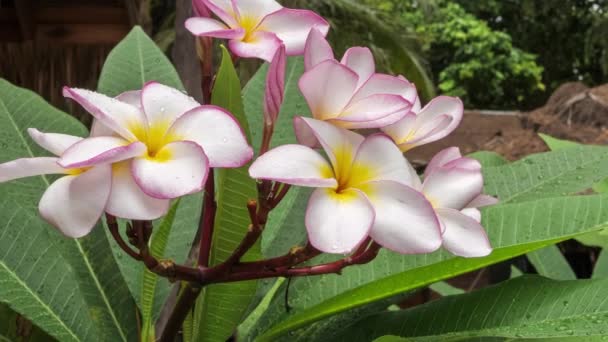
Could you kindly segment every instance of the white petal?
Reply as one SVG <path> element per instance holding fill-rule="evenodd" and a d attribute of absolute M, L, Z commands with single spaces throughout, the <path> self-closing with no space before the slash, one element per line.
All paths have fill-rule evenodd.
<path fill-rule="evenodd" d="M 161 131 L 168 129 L 179 117 L 190 110 L 201 105 L 192 98 L 178 90 L 156 82 L 149 82 L 142 88 L 142 106 L 149 123 L 149 127 L 154 131 L 157 129 Z"/>
<path fill-rule="evenodd" d="M 407 141 L 411 137 L 415 134 L 416 124 L 416 114 L 411 111 L 402 118 L 402 119 L 390 125 L 381 128 L 382 131 L 390 136 L 397 144 L 401 144 Z"/>
<path fill-rule="evenodd" d="M 427 177 L 435 170 L 444 166 L 452 161 L 462 158 L 462 156 L 459 147 L 449 147 L 444 149 L 436 154 L 429 162 L 425 170 L 424 176 Z"/>
<path fill-rule="evenodd" d="M 141 90 L 135 90 L 133 91 L 126 91 L 116 96 L 116 99 L 131 105 L 137 108 L 141 111 L 143 111 L 142 107 L 141 98 Z"/>
<path fill-rule="evenodd" d="M 369 184 L 366 193 L 372 204 L 376 213 L 376 219 L 370 234 L 375 241 L 384 247 L 399 253 L 405 254 L 428 253 L 435 251 L 441 246 L 442 241 L 440 224 L 432 206 L 421 193 L 407 186 L 394 182 L 374 182 Z"/>
<path fill-rule="evenodd" d="M 196 17 L 186 20 L 185 25 L 186 29 L 196 36 L 220 38 L 221 39 L 242 39 L 245 35 L 245 30 L 241 28 L 232 29 L 214 19 L 208 18 Z"/>
<path fill-rule="evenodd" d="M 233 0 L 234 7 L 235 7 L 239 17 L 240 21 L 247 20 L 260 21 L 266 16 L 283 8 L 277 1 L 273 0 L 258 0 L 254 1 L 248 0 Z"/>
<path fill-rule="evenodd" d="M 50 152 L 58 156 L 64 153 L 65 150 L 76 143 L 82 140 L 84 138 L 64 134 L 50 133 L 44 133 L 34 128 L 29 128 L 28 132 L 31 138 L 40 146 Z"/>
<path fill-rule="evenodd" d="M 229 40 L 229 49 L 236 55 L 243 58 L 259 58 L 268 62 L 271 62 L 277 50 L 282 44 L 281 40 L 273 33 L 261 31 L 258 31 L 251 33 L 246 41 L 240 40 Z"/>
<path fill-rule="evenodd" d="M 360 146 L 355 157 L 350 176 L 349 184 L 355 187 L 373 181 L 393 181 L 405 185 L 417 188 L 420 181 L 414 169 L 391 139 L 387 136 L 382 134 L 368 136 Z"/>
<path fill-rule="evenodd" d="M 325 39 L 325 35 L 317 29 L 312 29 L 310 32 L 306 42 L 304 53 L 304 58 L 305 72 L 311 69 L 315 66 L 326 60 L 333 60 L 334 56 L 333 51 L 327 40 Z"/>
<path fill-rule="evenodd" d="M 136 156 L 140 156 L 145 154 L 147 149 L 144 143 L 138 142 L 130 143 L 122 138 L 114 137 L 104 137 L 95 137 L 84 139 L 67 149 L 57 163 L 61 166 L 67 168 L 80 168 L 103 164 L 109 164 L 132 158 Z"/>
<path fill-rule="evenodd" d="M 85 109 L 106 126 L 128 140 L 133 141 L 137 139 L 132 131 L 138 127 L 143 127 L 147 124 L 146 119 L 138 108 L 116 99 L 102 94 L 83 89 L 63 87 L 63 95 L 76 101 Z"/>
<path fill-rule="evenodd" d="M 52 157 L 39 157 L 35 158 L 24 158 L 11 161 L 0 164 L 0 182 L 6 182 L 17 179 L 28 177 L 49 174 L 60 174 L 67 173 L 67 170 L 61 167 L 57 164 L 58 158 Z"/>
<path fill-rule="evenodd" d="M 100 121 L 96 119 L 93 119 L 93 121 L 90 132 L 90 137 L 108 136 L 112 136 L 119 137 L 119 135 L 111 129 L 106 126 Z"/>
<path fill-rule="evenodd" d="M 359 47 L 352 47 L 347 50 L 342 58 L 341 63 L 345 65 L 357 73 L 359 77 L 359 81 L 358 86 L 359 87 L 371 77 L 375 72 L 375 63 L 373 55 L 369 48 Z"/>
<path fill-rule="evenodd" d="M 333 60 L 326 60 L 303 74 L 299 81 L 299 87 L 308 104 L 315 119 L 326 120 L 339 116 L 350 101 L 353 95 L 357 85 L 358 77 L 353 71 Z"/>
<path fill-rule="evenodd" d="M 176 140 L 182 140 L 193 141 L 202 147 L 209 161 L 211 167 L 239 167 L 245 165 L 253 157 L 253 150 L 248 144 L 244 134 L 236 118 L 222 108 L 214 106 L 200 106 L 188 112 L 178 119 L 169 131 L 168 137 L 180 137 Z"/>
<path fill-rule="evenodd" d="M 106 212 L 116 217 L 138 220 L 153 220 L 163 216 L 167 213 L 170 205 L 170 200 L 158 199 L 146 195 L 135 182 L 130 171 L 130 161 L 117 163 L 112 165 L 112 189 L 106 207 Z"/>
<path fill-rule="evenodd" d="M 317 249 L 323 252 L 329 253 L 344 254 L 353 251 L 368 235 L 374 221 L 375 213 L 366 196 L 355 190 L 344 191 L 338 195 L 333 189 L 316 189 L 310 197 L 306 213 L 305 223 L 310 243 Z"/>
<path fill-rule="evenodd" d="M 359 89 L 353 97 L 352 101 L 356 102 L 373 95 L 380 94 L 396 95 L 400 96 L 412 105 L 415 103 L 417 96 L 416 87 L 411 83 L 404 79 L 384 74 L 380 74 L 376 73 L 371 76 Z"/>
<path fill-rule="evenodd" d="M 57 228 L 65 235 L 72 238 L 79 238 L 88 234 L 95 225 L 103 213 L 111 188 L 111 168 L 108 164 L 93 168 L 77 176 L 65 176 L 56 181 L 46 190 L 39 203 L 40 214 L 44 219 Z"/>
<path fill-rule="evenodd" d="M 483 227 L 474 219 L 456 210 L 450 209 L 438 209 L 437 212 L 441 220 L 447 228 L 443 236 L 443 245 L 447 250 L 456 255 L 466 257 L 482 257 L 490 254 L 492 250 L 488 237 Z"/>
<path fill-rule="evenodd" d="M 268 179 L 294 185 L 313 187 L 333 187 L 337 186 L 337 182 L 333 177 L 333 173 L 330 165 L 320 154 L 306 146 L 298 145 L 282 145 L 267 152 L 255 160 L 249 169 L 249 176 L 255 179 Z"/>
<path fill-rule="evenodd" d="M 469 203 L 468 203 L 466 207 L 469 208 L 476 208 L 488 206 L 497 204 L 500 201 L 496 198 L 488 195 L 482 194 L 481 194 L 475 198 Z"/>
<path fill-rule="evenodd" d="M 197 192 L 203 189 L 208 174 L 209 166 L 208 160 L 200 146 L 194 142 L 182 141 L 168 143 L 163 148 L 158 151 L 155 158 L 135 158 L 132 162 L 132 173 L 135 180 L 139 187 L 148 195 L 160 199 L 171 199 Z"/>
<path fill-rule="evenodd" d="M 262 21 L 258 29 L 274 33 L 285 45 L 287 56 L 303 55 L 307 38 L 312 28 L 319 30 L 325 36 L 329 29 L 329 24 L 321 17 L 312 11 L 306 10 L 283 8 L 275 12 L 266 16 Z M 252 2 L 248 0 L 240 0 L 245 1 Z"/>
<path fill-rule="evenodd" d="M 474 208 L 466 208 L 461 210 L 461 213 L 473 219 L 478 222 L 481 222 L 481 213 L 478 209 Z"/>
<path fill-rule="evenodd" d="M 232 0 L 203 0 L 203 2 L 206 6 L 206 7 L 223 21 L 231 27 L 234 27 L 238 25 L 235 11 Z"/>
<path fill-rule="evenodd" d="M 478 169 L 469 168 L 466 164 L 458 164 L 448 167 L 436 169 L 424 180 L 423 187 L 423 191 L 427 198 L 433 203 L 436 208 L 448 208 L 461 210 L 481 193 L 483 185 L 483 179 L 480 166 L 477 162 Z"/>
<path fill-rule="evenodd" d="M 341 126 L 350 129 L 375 128 L 380 128 L 394 123 L 403 118 L 408 113 L 412 104 L 399 95 L 381 94 L 375 94 L 357 101 L 351 102 L 338 117 L 333 118 L 332 122 L 336 122 Z"/>
<path fill-rule="evenodd" d="M 417 143 L 418 146 L 424 144 L 439 140 L 443 138 L 455 130 L 462 120 L 463 112 L 463 105 L 461 100 L 454 97 L 440 96 L 430 102 L 418 113 L 417 120 L 418 130 L 423 131 L 422 127 L 427 126 L 426 130 L 429 131 L 431 127 L 438 126 L 441 121 L 436 119 L 441 116 L 446 116 L 450 118 L 447 124 L 443 125 L 440 130 L 434 131 L 432 135 L 427 133 L 423 134 L 422 131 L 420 134 L 425 136 L 423 140 Z M 434 124 L 429 123 L 434 122 Z"/>
<path fill-rule="evenodd" d="M 358 134 L 335 126 L 327 122 L 303 117 L 294 117 L 294 129 L 299 143 L 312 147 L 322 147 L 325 151 L 330 159 L 334 169 L 344 168 L 346 167 L 350 168 L 353 159 L 359 146 L 363 142 L 364 137 Z"/>

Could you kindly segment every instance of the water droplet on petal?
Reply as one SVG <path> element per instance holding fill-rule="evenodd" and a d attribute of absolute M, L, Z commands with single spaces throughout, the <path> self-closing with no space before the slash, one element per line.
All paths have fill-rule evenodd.
<path fill-rule="evenodd" d="M 223 143 L 227 143 L 228 141 L 228 140 L 225 136 L 222 140 Z"/>
<path fill-rule="evenodd" d="M 160 109 L 161 113 L 164 113 L 166 109 L 164 108 L 166 107 L 161 107 Z"/>

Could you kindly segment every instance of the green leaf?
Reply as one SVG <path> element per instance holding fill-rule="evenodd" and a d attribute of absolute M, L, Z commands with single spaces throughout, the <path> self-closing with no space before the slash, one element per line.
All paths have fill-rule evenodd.
<path fill-rule="evenodd" d="M 477 160 L 481 163 L 484 168 L 488 167 L 497 166 L 501 166 L 509 162 L 505 159 L 499 154 L 494 152 L 488 151 L 479 151 L 468 155 L 468 157 L 473 158 Z"/>
<path fill-rule="evenodd" d="M 351 342 L 372 340 L 376 337 L 389 334 L 406 337 L 416 337 L 416 341 L 440 341 L 487 337 L 519 338 L 568 338 L 578 336 L 580 340 L 596 337 L 606 336 L 606 317 L 608 317 L 608 280 L 555 281 L 535 276 L 522 276 L 491 287 L 467 294 L 447 297 L 418 307 L 402 311 L 378 314 L 353 324 L 343 330 L 343 335 L 333 340 Z"/>
<path fill-rule="evenodd" d="M 109 96 L 115 96 L 125 91 L 141 89 L 146 82 L 153 81 L 157 81 L 168 86 L 178 89 L 183 90 L 183 86 L 176 71 L 169 60 L 164 54 L 139 26 L 135 26 L 131 31 L 109 54 L 103 67 L 99 80 L 98 87 L 98 91 Z"/>
<path fill-rule="evenodd" d="M 438 293 L 443 296 L 448 296 L 452 295 L 461 294 L 465 292 L 465 291 L 459 288 L 455 287 L 451 285 L 446 282 L 438 282 L 429 286 L 432 290 Z"/>
<path fill-rule="evenodd" d="M 532 263 L 539 275 L 558 280 L 569 280 L 576 279 L 576 276 L 565 257 L 562 254 L 557 246 L 550 246 L 528 253 L 527 256 L 528 260 Z"/>
<path fill-rule="evenodd" d="M 134 304 L 112 256 L 110 248 L 101 226 L 96 227 L 87 238 L 78 240 L 63 237 L 39 217 L 37 206 L 43 192 L 53 180 L 46 175 L 0 184 L 0 220 L 4 223 L 0 231 L 0 300 L 60 341 L 86 341 L 92 338 L 105 341 L 131 341 L 137 338 Z M 0 162 L 26 157 L 42 156 L 46 153 L 32 142 L 26 133 L 27 127 L 35 127 L 41 130 L 84 136 L 88 133 L 81 124 L 64 113 L 55 109 L 34 93 L 14 86 L 0 79 Z"/>
<path fill-rule="evenodd" d="M 539 133 L 540 138 L 542 139 L 549 148 L 551 150 L 555 151 L 566 148 L 575 147 L 581 146 L 581 144 L 575 142 L 564 140 L 558 139 L 545 134 Z"/>
<path fill-rule="evenodd" d="M 600 253 L 593 270 L 592 278 L 596 279 L 597 278 L 608 278 L 608 251 L 605 249 L 600 252 Z"/>
<path fill-rule="evenodd" d="M 595 146 L 582 146 L 550 152 L 532 155 L 519 161 L 502 166 L 484 168 L 485 192 L 490 195 L 497 196 L 502 203 L 510 203 L 536 199 L 544 197 L 553 197 L 576 193 L 590 188 L 599 181 L 608 176 L 608 148 Z"/>
<path fill-rule="evenodd" d="M 595 195 L 553 198 L 544 199 L 523 203 L 507 204 L 486 208 L 483 212 L 483 224 L 487 229 L 494 251 L 487 257 L 466 259 L 453 256 L 444 251 L 424 255 L 408 256 L 399 255 L 383 250 L 376 259 L 369 264 L 345 269 L 341 275 L 326 275 L 314 278 L 293 279 L 290 291 L 290 313 L 285 313 L 280 297 L 276 297 L 266 314 L 259 322 L 257 332 L 265 332 L 259 340 L 264 341 L 271 340 L 285 333 L 315 321 L 343 311 L 461 274 L 547 246 L 582 233 L 602 229 L 608 225 L 608 212 L 602 209 L 608 204 L 608 196 Z"/>
<path fill-rule="evenodd" d="M 147 269 L 143 269 L 142 292 L 141 296 L 142 336 L 141 341 L 155 341 L 154 328 L 153 324 L 155 319 L 154 310 L 155 300 L 157 296 L 157 284 L 160 278 L 155 274 Z M 178 207 L 180 203 L 178 199 L 172 206 L 160 225 L 155 229 L 150 241 L 150 251 L 151 255 L 158 259 L 162 259 L 164 257 L 170 234 Z"/>
<path fill-rule="evenodd" d="M 249 199 L 257 199 L 256 182 L 248 176 L 248 165 L 237 169 L 221 169 L 217 174 L 217 188 L 216 192 L 217 210 L 210 259 L 210 265 L 215 265 L 227 259 L 237 247 L 247 231 L 250 221 L 246 205 Z M 213 285 L 204 288 L 197 302 L 195 314 L 195 328 L 193 341 L 225 341 L 230 337 L 237 326 L 249 305 L 256 291 L 256 281 L 251 281 Z M 222 46 L 223 57 L 219 70 L 217 74 L 212 96 L 212 103 L 229 110 L 237 119 L 248 137 L 250 136 L 242 102 L 240 81 L 227 50 Z M 258 242 L 245 256 L 243 260 L 258 260 L 261 256 L 260 247 Z"/>

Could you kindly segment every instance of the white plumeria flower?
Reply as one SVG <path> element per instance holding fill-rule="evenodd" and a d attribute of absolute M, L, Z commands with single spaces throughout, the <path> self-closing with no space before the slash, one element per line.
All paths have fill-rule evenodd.
<path fill-rule="evenodd" d="M 317 188 L 309 199 L 305 222 L 311 244 L 320 251 L 331 253 L 349 253 L 369 236 L 385 247 L 401 253 L 424 253 L 433 251 L 441 246 L 441 235 L 440 226 L 430 202 L 420 193 L 410 187 L 418 178 L 415 172 L 396 146 L 386 135 L 378 134 L 365 138 L 357 134 L 322 121 L 306 118 L 296 118 L 300 125 L 306 125 L 313 132 L 329 158 L 330 162 L 309 147 L 301 145 L 284 145 L 271 150 L 258 158 L 249 169 L 251 178 L 272 180 L 288 184 Z"/>
<path fill-rule="evenodd" d="M 85 167 L 65 168 L 58 165 L 58 157 L 39 157 L 35 158 L 24 158 L 0 164 L 0 182 L 5 182 L 21 178 L 50 174 L 65 174 L 46 189 L 39 203 L 39 210 L 42 217 L 66 236 L 73 238 L 79 238 L 88 234 L 92 229 L 103 213 L 111 191 L 111 166 L 106 164 L 92 167 Z M 69 135 L 50 133 L 43 133 L 31 127 L 28 132 L 34 141 L 43 148 L 57 156 L 61 155 L 66 149 L 82 140 L 82 138 Z"/>
<path fill-rule="evenodd" d="M 253 153 L 236 119 L 226 111 L 216 106 L 202 106 L 190 97 L 175 89 L 151 81 L 139 92 L 125 93 L 119 100 L 84 89 L 64 88 L 64 96 L 74 99 L 95 117 L 97 123 L 93 130 L 93 137 L 82 140 L 65 151 L 58 162 L 64 168 L 80 168 L 129 161 L 115 167 L 115 176 L 132 174 L 133 180 L 124 178 L 118 181 L 118 191 L 128 193 L 133 188 L 133 181 L 148 196 L 159 199 L 171 199 L 200 191 L 204 186 L 210 167 L 241 167 L 250 160 Z M 141 195 L 130 193 L 134 197 Z"/>
<path fill-rule="evenodd" d="M 439 96 L 428 103 L 425 107 L 421 109 L 420 99 L 416 98 L 414 106 L 410 112 L 399 121 L 391 125 L 381 128 L 381 130 L 392 138 L 402 151 L 407 151 L 415 147 L 430 143 L 444 138 L 457 128 L 461 121 L 463 116 L 463 106 L 462 102 L 459 98 L 444 96 Z"/>
<path fill-rule="evenodd" d="M 340 62 L 335 60 L 333 51 L 321 32 L 313 29 L 308 38 L 305 50 L 305 72 L 299 81 L 299 87 L 308 104 L 314 118 L 330 122 L 335 125 L 349 129 L 378 128 L 394 123 L 404 117 L 410 110 L 416 98 L 416 91 L 415 86 L 405 79 L 375 72 L 375 63 L 373 55 L 368 48 L 356 47 L 348 49 Z"/>
<path fill-rule="evenodd" d="M 458 148 L 452 147 L 439 152 L 429 163 L 425 171 L 424 183 L 418 181 L 414 183 L 414 188 L 422 192 L 427 199 L 433 206 L 443 230 L 443 246 L 453 254 L 466 257 L 476 257 L 485 256 L 491 253 L 492 249 L 486 233 L 480 223 L 481 215 L 477 207 L 491 205 L 497 203 L 497 199 L 482 194 L 483 184 L 483 178 L 479 162 L 470 158 L 462 157 Z"/>
<path fill-rule="evenodd" d="M 229 48 L 237 56 L 247 58 L 251 57 L 263 59 L 270 62 L 281 44 L 285 44 L 287 56 L 302 55 L 307 37 L 311 29 L 316 28 L 326 36 L 329 29 L 329 23 L 312 11 L 285 8 L 273 0 L 198 0 L 197 7 L 201 5 L 205 6 L 223 22 L 208 17 L 197 17 L 188 19 L 185 24 L 186 28 L 195 35 L 229 39 Z"/>

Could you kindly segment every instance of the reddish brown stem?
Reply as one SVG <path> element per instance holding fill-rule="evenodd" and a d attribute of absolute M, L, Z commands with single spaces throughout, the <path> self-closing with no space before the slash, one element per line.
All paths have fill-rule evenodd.
<path fill-rule="evenodd" d="M 217 207 L 214 196 L 215 196 L 215 191 L 214 170 L 209 168 L 209 174 L 205 186 L 203 198 L 203 203 L 199 227 L 200 234 L 199 255 L 198 265 L 204 267 L 208 267 L 211 249 L 215 219 Z"/>
<path fill-rule="evenodd" d="M 121 235 L 120 235 L 118 222 L 117 222 L 115 217 L 109 214 L 106 214 L 106 222 L 111 234 L 119 246 L 124 251 L 135 260 L 143 260 L 139 254 L 126 244 Z"/>
<path fill-rule="evenodd" d="M 190 284 L 187 284 L 183 289 L 180 294 L 176 304 L 175 305 L 174 310 L 169 318 L 161 336 L 159 340 L 161 342 L 173 342 L 183 322 L 190 311 L 200 292 L 200 288 L 194 287 Z"/>

